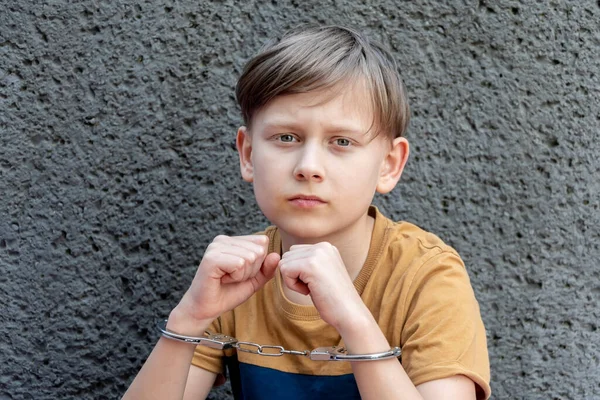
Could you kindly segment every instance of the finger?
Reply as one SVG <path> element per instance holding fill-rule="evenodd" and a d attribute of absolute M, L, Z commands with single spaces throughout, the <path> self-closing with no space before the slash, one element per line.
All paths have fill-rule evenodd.
<path fill-rule="evenodd" d="M 291 262 L 288 260 L 284 260 L 282 259 L 279 264 L 280 269 L 284 284 L 289 288 L 297 292 L 305 295 L 310 294 L 310 290 L 307 283 L 302 279 L 302 274 L 304 270 L 303 266 L 304 266 L 303 260 L 295 261 Z"/>
<path fill-rule="evenodd" d="M 290 246 L 290 250 L 302 249 L 311 248 L 321 248 L 325 249 L 330 248 L 335 248 L 335 246 L 328 242 L 318 242 L 320 243 L 310 244 L 298 244 Z"/>
<path fill-rule="evenodd" d="M 265 284 L 272 279 L 274 275 L 280 260 L 280 257 L 278 253 L 270 253 L 265 259 L 259 271 L 254 277 L 254 291 L 259 290 Z"/>
<path fill-rule="evenodd" d="M 268 237 L 263 235 L 259 235 L 259 239 L 256 239 L 251 236 L 237 237 L 227 237 L 224 239 L 219 240 L 215 239 L 214 243 L 214 247 L 220 248 L 225 247 L 240 247 L 259 254 L 265 254 L 268 246 Z"/>
<path fill-rule="evenodd" d="M 286 263 L 293 263 L 296 268 L 306 272 L 308 270 L 315 268 L 319 268 L 324 265 L 328 265 L 333 262 L 332 258 L 327 253 L 319 252 L 311 249 L 309 250 L 302 251 L 291 253 L 292 254 L 285 253 L 283 257 L 282 256 L 282 261 Z"/>
<path fill-rule="evenodd" d="M 225 285 L 227 284 L 244 282 L 244 280 L 236 276 L 235 278 L 230 274 L 225 274 L 221 279 L 221 284 Z"/>
<path fill-rule="evenodd" d="M 288 261 L 307 259 L 311 257 L 315 256 L 315 252 L 312 250 L 297 250 L 292 252 L 290 251 L 283 254 L 282 259 Z"/>
<path fill-rule="evenodd" d="M 221 284 L 226 284 L 240 282 L 244 282 L 248 280 L 247 277 L 249 274 L 247 271 L 251 268 L 245 264 L 244 266 L 227 274 L 223 275 L 221 279 Z"/>
<path fill-rule="evenodd" d="M 298 245 L 294 245 L 290 246 L 290 250 L 298 249 L 309 248 L 315 246 L 312 244 L 296 244 Z"/>
<path fill-rule="evenodd" d="M 250 290 L 254 293 L 264 286 L 269 281 L 273 278 L 280 259 L 279 253 L 270 253 L 265 259 L 265 260 L 257 274 L 250 279 L 242 281 L 234 281 L 230 276 L 225 276 L 222 280 L 222 284 L 235 283 L 239 284 L 239 290 L 241 291 L 246 289 L 247 285 L 251 286 Z"/>
<path fill-rule="evenodd" d="M 255 275 L 258 271 L 264 260 L 265 256 L 265 252 L 261 249 L 258 253 L 241 247 L 230 246 L 222 249 L 223 254 L 235 255 L 245 260 L 242 268 L 243 276 L 240 280 L 246 280 L 251 277 Z"/>
<path fill-rule="evenodd" d="M 295 246 L 291 246 L 289 250 L 283 254 L 283 258 L 297 257 L 297 256 L 314 254 L 319 249 L 313 245 L 293 245 Z"/>
<path fill-rule="evenodd" d="M 262 249 L 257 251 L 252 249 L 245 248 L 232 245 L 227 245 L 213 248 L 209 254 L 210 257 L 217 257 L 221 254 L 226 254 L 242 258 L 247 261 L 251 262 L 255 261 L 262 256 Z"/>
<path fill-rule="evenodd" d="M 227 246 L 222 249 L 223 254 L 229 254 L 238 256 L 246 261 L 244 264 L 239 270 L 230 270 L 228 275 L 223 276 L 222 283 L 226 284 L 229 283 L 245 281 L 256 276 L 261 270 L 266 258 L 266 249 L 261 248 L 258 254 L 251 251 L 244 247 Z M 264 283 L 272 278 L 272 274 L 277 266 L 280 259 L 279 253 L 271 253 L 271 259 L 267 265 L 268 269 L 271 274 L 268 278 L 263 277 Z M 273 267 L 271 263 L 275 262 Z M 268 241 L 265 245 L 268 246 Z"/>
<path fill-rule="evenodd" d="M 257 261 L 253 264 L 251 269 L 249 270 L 249 274 L 246 278 L 254 277 L 258 274 L 262 267 L 268 255 L 269 247 L 269 240 L 267 236 L 264 235 L 262 236 L 265 240 L 261 244 L 261 251 L 259 254 L 260 256 Z M 281 258 L 277 252 L 277 262 Z"/>
<path fill-rule="evenodd" d="M 211 246 L 211 251 L 228 254 L 237 255 L 247 260 L 247 264 L 244 270 L 243 280 L 255 275 L 261 267 L 268 250 L 268 237 L 263 235 L 261 236 L 258 244 L 249 240 L 250 236 L 244 237 L 218 237 Z"/>
<path fill-rule="evenodd" d="M 267 236 L 260 234 L 258 239 L 253 236 L 237 237 L 232 244 L 248 250 L 254 252 L 256 256 L 254 261 L 250 263 L 249 268 L 245 268 L 245 275 L 243 279 L 248 279 L 255 276 L 260 269 L 268 252 L 269 241 Z"/>
<path fill-rule="evenodd" d="M 308 285 L 303 282 L 299 279 L 295 279 L 290 277 L 284 276 L 283 275 L 283 279 L 284 283 L 289 289 L 304 295 L 309 295 L 310 291 Z"/>
<path fill-rule="evenodd" d="M 210 278 L 217 279 L 221 279 L 228 275 L 235 281 L 240 280 L 243 275 L 243 269 L 247 262 L 244 258 L 234 254 L 219 253 L 215 255 L 209 255 L 208 260 L 207 258 L 208 265 L 205 270 L 208 269 L 207 273 Z"/>
<path fill-rule="evenodd" d="M 246 239 L 253 241 L 257 243 L 268 242 L 268 236 L 264 234 L 253 234 L 251 235 L 246 235 L 236 236 L 234 237 Z"/>
<path fill-rule="evenodd" d="M 214 239 L 213 241 L 227 241 L 231 239 L 237 239 L 248 240 L 257 243 L 261 243 L 265 241 L 268 241 L 268 236 L 263 234 L 259 234 L 255 235 L 251 235 L 230 236 L 224 235 L 217 235 Z"/>
<path fill-rule="evenodd" d="M 250 242 L 258 244 L 262 246 L 264 244 L 268 244 L 269 240 L 268 236 L 266 235 L 247 235 L 243 236 L 235 236 L 230 238 L 234 239 L 238 239 L 246 242 Z"/>

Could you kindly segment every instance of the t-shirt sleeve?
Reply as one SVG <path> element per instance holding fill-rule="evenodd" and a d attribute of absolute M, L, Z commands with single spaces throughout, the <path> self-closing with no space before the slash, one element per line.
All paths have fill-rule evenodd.
<path fill-rule="evenodd" d="M 477 389 L 477 399 L 487 399 L 490 395 L 490 373 L 485 330 L 480 314 L 479 306 L 473 292 L 467 272 L 460 257 L 452 251 L 442 251 L 427 260 L 415 272 L 410 280 L 405 313 L 406 317 L 402 334 L 402 365 L 415 385 L 456 375 L 465 375 L 475 382 Z"/>
<path fill-rule="evenodd" d="M 223 361 L 224 351 L 207 347 L 206 346 L 198 345 L 195 349 L 194 355 L 192 361 L 192 365 L 196 366 L 215 373 L 224 375 Z M 211 324 L 207 330 L 211 333 L 222 333 L 220 318 L 216 318 Z"/>

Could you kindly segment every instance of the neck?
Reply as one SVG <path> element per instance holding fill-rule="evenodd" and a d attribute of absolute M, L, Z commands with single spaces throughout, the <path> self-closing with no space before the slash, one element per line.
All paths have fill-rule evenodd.
<path fill-rule="evenodd" d="M 280 235 L 282 243 L 282 251 L 287 252 L 291 246 L 299 244 L 314 244 L 322 242 L 327 242 L 333 245 L 337 248 L 349 274 L 352 280 L 356 278 L 360 271 L 368 255 L 374 223 L 374 218 L 365 213 L 363 217 L 346 229 L 327 236 L 315 238 L 300 238 L 294 237 L 280 230 Z"/>

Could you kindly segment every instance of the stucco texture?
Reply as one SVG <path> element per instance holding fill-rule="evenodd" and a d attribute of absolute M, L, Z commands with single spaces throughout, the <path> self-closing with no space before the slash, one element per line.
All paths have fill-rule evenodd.
<path fill-rule="evenodd" d="M 189 285 L 205 248 L 215 235 L 250 233 L 268 225 L 255 204 L 250 185 L 241 180 L 233 137 L 241 121 L 233 89 L 245 61 L 272 36 L 303 23 L 334 23 L 357 26 L 392 49 L 408 89 L 414 115 L 407 135 L 413 150 L 401 182 L 391 194 L 375 199 L 381 210 L 393 219 L 410 221 L 439 235 L 461 253 L 469 271 L 487 329 L 494 399 L 600 399 L 600 232 L 600 145 L 600 1 L 481 1 L 270 1 L 65 1 L 30 2 L 5 0 L 0 3 L 0 347 L 0 399 L 118 398 L 123 394 L 158 338 L 152 323 L 169 314 Z M 227 385 L 209 396 L 213 399 L 231 398 Z"/>

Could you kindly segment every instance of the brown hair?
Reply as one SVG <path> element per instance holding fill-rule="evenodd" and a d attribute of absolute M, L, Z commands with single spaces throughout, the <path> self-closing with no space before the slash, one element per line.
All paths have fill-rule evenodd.
<path fill-rule="evenodd" d="M 404 85 L 398 73 L 396 63 L 389 51 L 380 44 L 370 40 L 361 33 L 349 28 L 337 26 L 303 28 L 286 33 L 281 39 L 268 45 L 247 63 L 236 87 L 236 96 L 242 111 L 245 124 L 250 128 L 252 117 L 261 108 L 277 96 L 331 88 L 340 83 L 363 78 L 371 95 L 371 99 L 375 117 L 374 122 L 379 132 L 384 132 L 393 138 L 402 136 L 407 129 L 410 112 Z"/>

